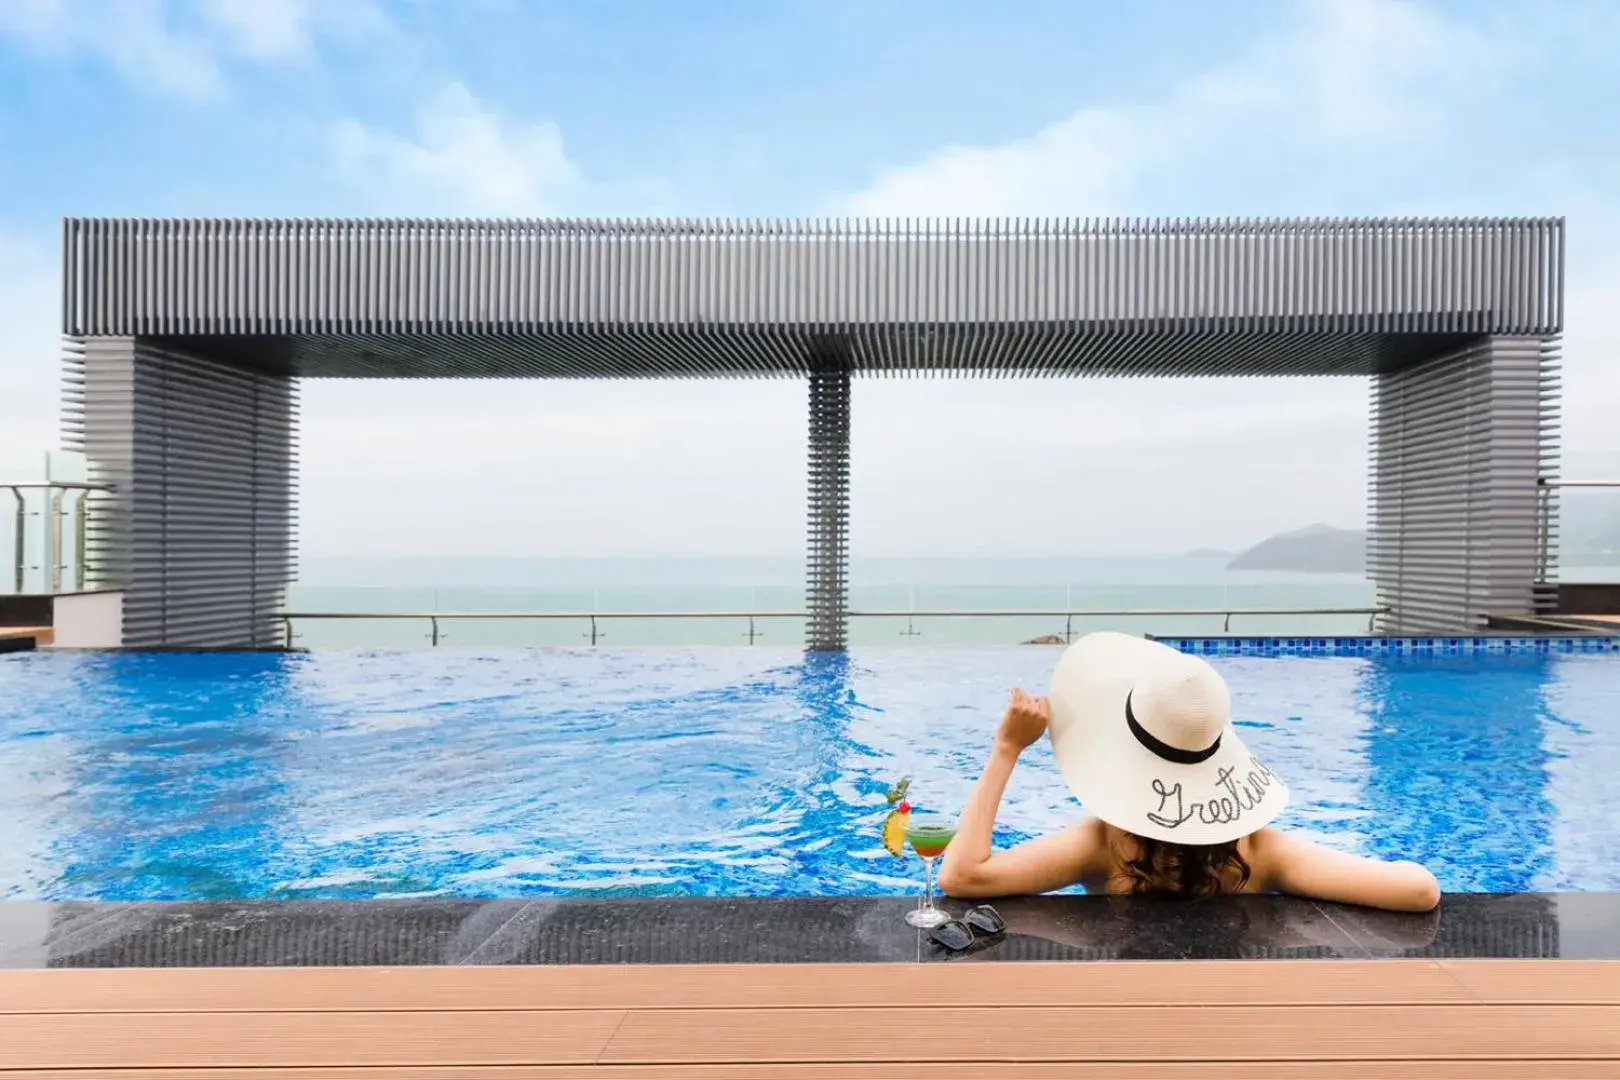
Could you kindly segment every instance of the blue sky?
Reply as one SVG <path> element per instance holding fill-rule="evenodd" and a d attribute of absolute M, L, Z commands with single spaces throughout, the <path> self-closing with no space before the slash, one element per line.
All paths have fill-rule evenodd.
<path fill-rule="evenodd" d="M 1240 3 L 895 2 L 396 0 L 0 0 L 0 458 L 55 442 L 55 243 L 61 215 L 1108 215 L 1567 214 L 1572 233 L 1566 439 L 1574 462 L 1620 463 L 1620 153 L 1620 4 L 1310 0 Z M 1313 519 L 1355 524 L 1363 514 L 1366 394 L 1360 383 L 949 383 L 861 384 L 856 397 L 855 546 L 869 553 L 1111 550 L 1239 543 Z M 803 389 L 786 384 L 388 386 L 385 409 L 360 413 L 352 384 L 307 385 L 304 537 L 309 550 L 348 553 L 476 548 L 505 552 L 796 551 L 802 529 Z M 514 464 L 529 479 L 488 531 L 424 525 L 433 484 L 449 483 L 467 506 L 494 506 Z M 430 452 L 419 434 L 430 415 L 440 436 Z M 1093 512 L 1125 502 L 1132 519 Z"/>

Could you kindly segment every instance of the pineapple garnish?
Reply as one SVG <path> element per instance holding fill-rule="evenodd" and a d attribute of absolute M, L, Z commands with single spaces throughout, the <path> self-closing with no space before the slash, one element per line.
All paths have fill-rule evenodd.
<path fill-rule="evenodd" d="M 905 838 L 910 816 L 910 804 L 902 800 L 885 818 L 882 829 L 882 842 L 888 852 L 898 857 L 903 855 Z"/>
<path fill-rule="evenodd" d="M 885 849 L 897 857 L 904 854 L 905 833 L 909 822 L 911 807 L 905 798 L 910 782 L 909 777 L 903 777 L 890 788 L 885 796 L 887 803 L 894 807 L 884 820 L 882 828 L 882 839 Z"/>

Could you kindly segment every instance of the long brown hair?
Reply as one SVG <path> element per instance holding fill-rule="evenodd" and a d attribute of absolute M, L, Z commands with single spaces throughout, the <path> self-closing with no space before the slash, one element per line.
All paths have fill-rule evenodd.
<path fill-rule="evenodd" d="M 1156 840 L 1121 831 L 1120 837 L 1124 845 L 1120 861 L 1131 893 L 1165 893 L 1197 898 L 1242 890 L 1251 878 L 1251 867 L 1240 851 L 1238 841 L 1212 845 L 1190 845 Z"/>

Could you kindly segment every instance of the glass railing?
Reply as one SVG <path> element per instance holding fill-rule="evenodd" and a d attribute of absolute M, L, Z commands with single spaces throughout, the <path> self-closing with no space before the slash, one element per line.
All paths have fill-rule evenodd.
<path fill-rule="evenodd" d="M 602 645 L 803 644 L 805 613 L 791 610 L 746 611 L 496 611 L 288 612 L 282 616 L 287 647 L 465 645 Z M 1291 636 L 1325 636 L 1371 632 L 1385 607 L 1343 607 L 1027 610 L 856 610 L 849 612 L 851 643 L 1010 644 L 1063 644 L 1090 630 L 1107 629 L 1189 636 L 1244 634 Z M 320 632 L 332 626 L 364 627 L 360 634 L 345 636 Z M 964 624 L 975 627 L 975 633 L 960 632 Z"/>
<path fill-rule="evenodd" d="M 82 591 L 91 586 L 91 572 L 87 558 L 88 523 L 93 512 L 93 497 L 105 487 L 91 484 L 59 481 L 44 483 L 0 483 L 0 594 L 55 594 Z"/>
<path fill-rule="evenodd" d="M 1543 480 L 1540 485 L 1538 575 L 1543 583 L 1580 584 L 1620 584 L 1620 480 Z M 1556 513 L 1552 512 L 1556 499 Z"/>

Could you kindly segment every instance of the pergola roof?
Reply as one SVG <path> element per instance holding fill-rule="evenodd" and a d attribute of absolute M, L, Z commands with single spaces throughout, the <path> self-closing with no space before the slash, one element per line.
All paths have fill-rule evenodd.
<path fill-rule="evenodd" d="M 72 338 L 138 337 L 188 353 L 303 377 L 623 377 L 795 375 L 832 364 L 861 374 L 936 373 L 1015 375 L 1349 375 L 1393 371 L 1484 336 L 1551 337 L 1563 329 L 1563 219 L 1342 220 L 566 221 L 421 221 L 68 219 L 64 225 L 64 332 Z"/>

